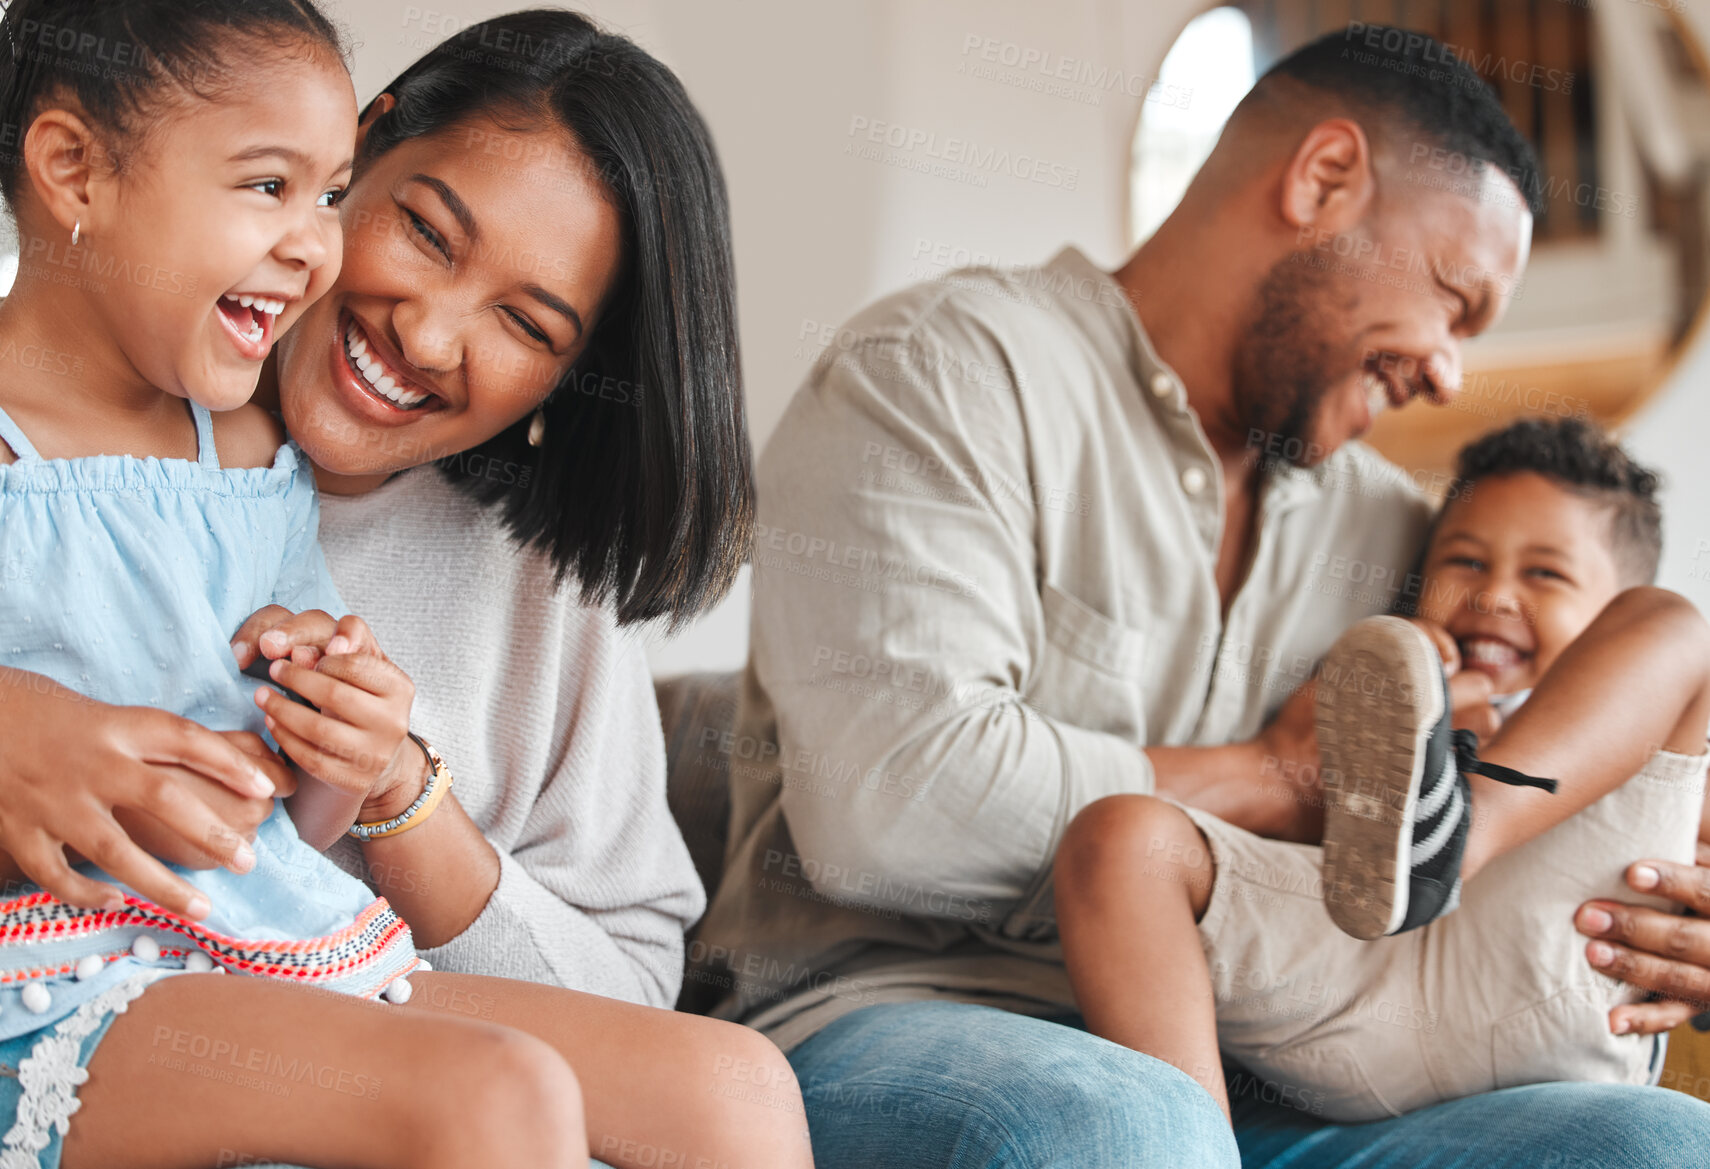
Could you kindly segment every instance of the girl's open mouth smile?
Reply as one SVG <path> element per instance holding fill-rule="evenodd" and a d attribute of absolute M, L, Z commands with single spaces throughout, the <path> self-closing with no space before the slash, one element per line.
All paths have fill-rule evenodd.
<path fill-rule="evenodd" d="M 277 319 L 289 302 L 298 298 L 293 296 L 231 292 L 221 297 L 216 306 L 217 313 L 239 353 L 247 360 L 259 362 L 271 351 L 275 339 Z"/>

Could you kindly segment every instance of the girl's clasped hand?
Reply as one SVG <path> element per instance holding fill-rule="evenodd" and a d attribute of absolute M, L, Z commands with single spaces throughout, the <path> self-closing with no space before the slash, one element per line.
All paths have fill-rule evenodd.
<path fill-rule="evenodd" d="M 337 619 L 320 609 L 295 613 L 277 604 L 258 611 L 244 623 L 232 640 L 232 651 L 241 670 L 265 659 L 267 676 L 280 687 L 301 696 L 310 705 L 294 702 L 270 687 L 257 688 L 255 699 L 265 716 L 265 726 L 285 754 L 302 769 L 296 794 L 287 804 L 300 837 L 315 847 L 325 848 L 355 821 L 373 822 L 399 814 L 421 793 L 428 779 L 428 759 L 408 736 L 414 687 L 409 677 L 383 653 L 368 623 L 353 615 Z"/>

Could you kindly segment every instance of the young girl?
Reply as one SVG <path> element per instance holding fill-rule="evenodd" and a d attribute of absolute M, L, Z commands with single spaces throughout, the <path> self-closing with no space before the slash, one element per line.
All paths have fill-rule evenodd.
<path fill-rule="evenodd" d="M 307 466 L 262 410 L 245 405 L 275 337 L 336 279 L 342 243 L 336 206 L 349 179 L 356 107 L 334 30 L 306 0 L 225 0 L 207 3 L 18 0 L 5 11 L 0 106 L 15 152 L 0 166 L 0 186 L 18 221 L 22 255 L 17 285 L 0 310 L 0 440 L 0 559 L 14 568 L 0 601 L 5 661 L 105 701 L 165 707 L 221 730 L 258 730 L 260 716 L 226 642 L 243 618 L 267 603 L 341 610 L 315 545 L 315 494 Z M 89 1057 L 116 1015 L 155 981 L 224 970 L 365 998 L 405 999 L 417 960 L 408 928 L 385 903 L 302 841 L 277 807 L 254 839 L 207 842 L 231 867 L 182 872 L 203 894 L 191 920 L 146 901 L 115 879 L 104 910 L 77 909 L 23 883 L 10 884 L 0 912 L 0 1104 L 10 1119 L 0 1140 L 0 1165 L 57 1165 Z M 533 1051 L 491 1070 L 550 1099 L 526 1137 L 463 1150 L 457 1163 L 585 1164 L 576 1090 L 566 1071 Z M 371 642 L 323 659 L 323 740 L 346 735 L 352 770 L 379 772 L 415 746 L 396 733 L 397 702 L 350 685 Z M 349 1066 L 309 1071 L 309 1085 L 367 1103 L 381 1098 L 383 1077 Z M 233 1074 L 188 1063 L 219 1049 L 190 1015 L 183 1035 L 159 1036 L 159 1054 L 194 1075 Z M 349 781 L 331 769 L 298 792 L 324 838 L 346 799 L 325 780 Z M 212 1162 L 213 1152 L 200 1139 L 138 1150 L 133 1164 Z M 295 1073 L 264 1054 L 239 1064 L 243 1074 L 288 1085 Z M 98 73 L 80 69 L 93 45 L 111 61 Z M 251 795 L 275 790 L 258 767 Z"/>

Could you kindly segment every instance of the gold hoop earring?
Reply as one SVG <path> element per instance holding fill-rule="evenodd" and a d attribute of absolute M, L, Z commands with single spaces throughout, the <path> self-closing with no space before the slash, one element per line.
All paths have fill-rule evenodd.
<path fill-rule="evenodd" d="M 537 448 L 543 446 L 546 430 L 546 421 L 543 408 L 536 410 L 530 423 L 527 438 L 529 446 Z"/>
<path fill-rule="evenodd" d="M 71 237 L 71 244 L 74 248 L 78 245 L 80 237 L 80 229 L 81 225 L 80 218 L 74 224 L 74 228 Z"/>

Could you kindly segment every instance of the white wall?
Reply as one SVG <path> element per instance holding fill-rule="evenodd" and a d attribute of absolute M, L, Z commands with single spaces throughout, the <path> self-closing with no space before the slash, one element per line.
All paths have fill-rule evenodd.
<path fill-rule="evenodd" d="M 1710 613 L 1710 450 L 1705 446 L 1710 424 L 1710 331 L 1706 329 L 1680 358 L 1663 387 L 1623 435 L 1638 458 L 1665 473 L 1667 484 L 1663 499 L 1666 541 L 1660 583 L 1688 595 L 1705 613 Z M 1710 0 L 1685 0 L 1685 16 L 1701 45 L 1710 45 Z"/>
<path fill-rule="evenodd" d="M 677 71 L 712 127 L 731 186 L 750 417 L 758 450 L 817 352 L 816 327 L 836 325 L 863 303 L 891 289 L 932 276 L 977 254 L 1005 264 L 1038 261 L 1070 241 L 1110 266 L 1122 258 L 1129 147 L 1144 91 L 1176 33 L 1201 6 L 1193 0 L 588 0 L 580 9 L 637 40 Z M 1688 593 L 1710 612 L 1710 460 L 1701 452 L 1710 406 L 1700 388 L 1710 375 L 1710 351 L 1701 343 L 1679 366 L 1668 387 L 1630 433 L 1638 453 L 1670 472 L 1668 551 L 1664 583 Z M 476 19 L 524 5 L 525 0 L 328 0 L 356 41 L 357 89 L 364 100 L 438 38 Z M 895 149 L 867 141 L 860 127 L 883 121 L 944 145 L 951 137 L 1054 164 L 1067 189 L 963 165 L 960 170 L 984 185 L 919 172 L 897 162 L 929 163 L 926 147 Z M 729 601 L 687 634 L 651 650 L 658 673 L 739 666 L 747 649 L 746 578 Z M 1684 0 L 1703 41 L 1710 44 L 1710 0 Z M 1058 82 L 1040 69 L 1065 71 L 1072 80 Z M 1025 59 L 1028 68 L 1002 66 L 1001 58 Z M 1001 62 L 982 59 L 988 41 Z"/>
<path fill-rule="evenodd" d="M 1120 0 L 860 0 L 750 0 L 744 3 L 660 0 L 649 46 L 679 72 L 713 128 L 730 177 L 751 419 L 758 451 L 818 350 L 812 335 L 821 326 L 833 327 L 876 296 L 986 255 L 1006 264 L 1040 261 L 1071 240 L 1102 262 L 1116 263 L 1123 251 L 1127 157 L 1141 101 L 1122 90 L 1076 89 L 1097 105 L 969 74 L 986 66 L 1013 80 L 1051 81 L 1036 70 L 1004 69 L 1000 59 L 1026 57 L 1074 75 L 1137 78 L 1140 94 L 1189 11 L 1187 3 L 1125 3 Z M 950 137 L 1056 164 L 1058 187 L 961 167 L 982 186 L 859 156 L 862 149 L 928 166 L 927 148 L 892 150 L 865 137 L 881 121 L 944 144 Z M 747 578 L 728 601 L 685 638 L 653 649 L 654 669 L 663 674 L 703 668 L 735 668 L 746 658 Z M 998 63 L 981 60 L 988 40 Z"/>

